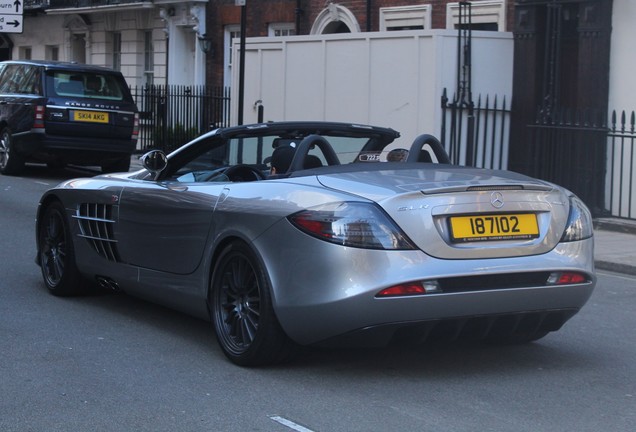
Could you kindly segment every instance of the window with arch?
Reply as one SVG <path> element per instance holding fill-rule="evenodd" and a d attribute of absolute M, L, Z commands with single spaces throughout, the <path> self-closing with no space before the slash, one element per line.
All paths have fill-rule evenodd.
<path fill-rule="evenodd" d="M 310 34 L 324 34 L 347 33 L 356 33 L 361 31 L 359 24 L 354 14 L 348 9 L 340 5 L 330 3 L 327 7 L 320 12 L 313 24 L 311 29 Z"/>

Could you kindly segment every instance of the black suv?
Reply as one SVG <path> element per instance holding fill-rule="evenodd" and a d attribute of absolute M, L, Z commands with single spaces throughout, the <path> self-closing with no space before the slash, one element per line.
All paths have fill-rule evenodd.
<path fill-rule="evenodd" d="M 0 61 L 0 172 L 9 175 L 19 175 L 27 161 L 45 162 L 52 167 L 61 167 L 68 164 L 101 166 L 103 172 L 129 171 L 131 153 L 135 150 L 139 128 L 138 111 L 122 73 L 106 68 L 81 64 L 46 61 Z"/>

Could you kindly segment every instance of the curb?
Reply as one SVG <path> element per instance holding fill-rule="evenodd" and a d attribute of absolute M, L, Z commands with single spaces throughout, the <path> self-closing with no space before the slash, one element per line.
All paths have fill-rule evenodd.
<path fill-rule="evenodd" d="M 634 276 L 636 276 L 636 266 L 632 265 L 613 262 L 606 261 L 602 260 L 595 260 L 595 270 L 602 270 Z"/>
<path fill-rule="evenodd" d="M 600 218 L 593 221 L 594 229 L 616 232 L 629 234 L 636 235 L 636 222 L 632 220 L 627 220 L 615 218 Z"/>

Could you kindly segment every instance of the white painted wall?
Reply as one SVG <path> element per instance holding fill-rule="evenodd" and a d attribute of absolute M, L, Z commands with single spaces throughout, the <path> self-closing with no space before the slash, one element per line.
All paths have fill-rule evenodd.
<path fill-rule="evenodd" d="M 636 36 L 636 0 L 613 0 L 613 7 L 610 62 L 610 77 L 609 106 L 610 110 L 636 110 L 636 58 L 633 47 Z"/>
<path fill-rule="evenodd" d="M 424 133 L 439 135 L 441 124 L 440 98 L 445 87 L 451 97 L 456 88 L 457 32 L 446 30 L 387 32 L 286 37 L 282 38 L 248 38 L 246 42 L 244 124 L 257 122 L 256 101 L 262 101 L 266 121 L 297 120 L 319 120 L 353 122 L 391 127 L 401 132 L 404 140 L 410 143 L 415 136 Z M 473 32 L 473 92 L 511 98 L 512 87 L 513 41 L 511 33 L 493 32 Z M 236 124 L 238 109 L 238 68 L 234 68 L 232 91 L 233 120 Z M 238 44 L 234 44 L 234 58 L 238 59 Z"/>
<path fill-rule="evenodd" d="M 606 190 L 606 208 L 610 210 L 612 216 L 627 218 L 634 218 L 636 214 L 636 183 L 631 176 L 632 171 L 636 166 L 636 153 L 633 147 L 633 135 L 628 134 L 631 127 L 631 115 L 636 109 L 636 58 L 633 53 L 633 44 L 636 39 L 636 0 L 614 0 L 613 4 L 610 61 L 609 111 L 611 116 L 613 110 L 617 112 L 617 130 L 621 129 L 621 114 L 624 110 L 626 114 L 626 135 L 608 139 Z M 612 120 L 610 116 L 610 128 Z"/>

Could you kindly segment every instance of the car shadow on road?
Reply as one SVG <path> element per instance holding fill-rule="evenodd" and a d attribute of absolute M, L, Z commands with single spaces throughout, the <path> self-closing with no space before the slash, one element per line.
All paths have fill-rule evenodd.
<path fill-rule="evenodd" d="M 99 167 L 92 167 L 68 166 L 57 168 L 48 167 L 46 164 L 26 164 L 24 170 L 20 173 L 20 177 L 26 178 L 56 180 L 60 182 L 64 180 L 81 177 L 92 177 L 101 174 L 101 171 Z"/>

